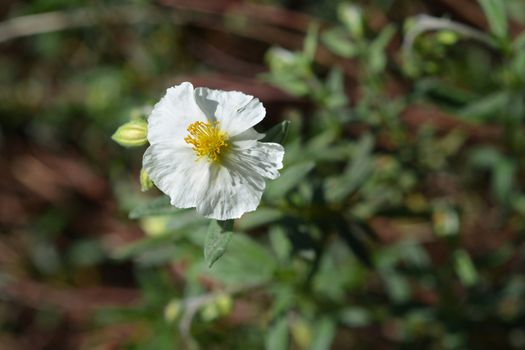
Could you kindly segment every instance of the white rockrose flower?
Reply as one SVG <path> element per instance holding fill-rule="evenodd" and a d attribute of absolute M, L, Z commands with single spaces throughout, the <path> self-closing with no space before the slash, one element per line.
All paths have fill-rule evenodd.
<path fill-rule="evenodd" d="M 168 89 L 165 96 L 156 104 L 148 119 L 148 140 L 150 144 L 143 157 L 143 165 L 154 184 L 171 198 L 171 204 L 179 208 L 196 207 L 197 212 L 206 217 L 221 220 L 239 218 L 246 212 L 254 211 L 258 206 L 265 187 L 265 179 L 276 179 L 282 166 L 284 150 L 280 144 L 257 141 L 265 136 L 252 128 L 265 117 L 265 109 L 258 99 L 240 92 L 215 90 L 204 88 L 194 88 L 191 83 L 186 82 Z"/>

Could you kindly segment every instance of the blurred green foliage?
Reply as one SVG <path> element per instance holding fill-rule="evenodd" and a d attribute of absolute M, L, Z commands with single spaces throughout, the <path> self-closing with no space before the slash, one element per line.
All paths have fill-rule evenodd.
<path fill-rule="evenodd" d="M 0 58 L 1 159 L 10 165 L 0 184 L 8 199 L 10 183 L 25 185 L 46 200 L 23 202 L 27 219 L 0 224 L 3 235 L 0 247 L 5 254 L 0 277 L 0 340 L 15 349 L 25 346 L 16 339 L 43 330 L 53 336 L 37 343 L 43 348 L 208 349 L 488 349 L 523 348 L 525 344 L 525 256 L 524 132 L 525 102 L 525 58 L 524 5 L 518 1 L 479 0 L 478 14 L 486 27 L 461 21 L 461 10 L 452 19 L 418 14 L 420 9 L 435 12 L 441 1 L 325 1 L 266 1 L 273 9 L 299 8 L 310 14 L 301 45 L 286 45 L 277 35 L 267 38 L 271 46 L 245 41 L 236 48 L 231 14 L 218 12 L 206 1 L 190 7 L 185 1 L 150 3 L 145 1 L 84 3 L 59 0 L 12 4 L 9 17 L 56 11 L 74 11 L 88 5 L 95 15 L 89 25 L 5 41 Z M 145 173 L 139 174 L 142 149 L 121 149 L 109 139 L 120 124 L 146 117 L 150 107 L 166 87 L 196 71 L 204 82 L 226 66 L 213 67 L 199 51 L 225 53 L 230 49 L 246 70 L 264 60 L 267 68 L 257 81 L 278 88 L 286 103 L 262 100 L 271 113 L 266 140 L 283 143 L 287 152 L 281 178 L 269 182 L 260 207 L 235 222 L 211 223 L 191 210 L 174 208 L 159 192 L 141 194 L 151 186 Z M 109 194 L 97 196 L 94 188 L 80 186 L 65 199 L 44 189 L 54 182 L 44 179 L 28 159 L 46 159 L 39 151 L 65 156 L 76 155 L 95 175 L 108 178 Z M 90 309 L 84 319 L 70 315 L 71 306 L 46 289 L 39 289 L 42 299 L 35 303 L 30 292 L 39 285 L 28 285 L 26 294 L 10 292 L 10 283 L 29 279 L 56 288 L 70 287 L 77 294 L 94 287 L 119 287 L 119 300 Z M 85 336 L 64 342 L 61 335 L 79 332 L 67 328 L 69 318 L 80 324 Z M 130 303 L 122 303 L 129 290 L 135 296 Z M 69 166 L 72 178 L 85 172 Z M 229 71 L 220 76 L 226 90 Z M 41 182 L 26 175 L 36 170 Z M 199 21 L 207 10 L 214 15 Z"/>

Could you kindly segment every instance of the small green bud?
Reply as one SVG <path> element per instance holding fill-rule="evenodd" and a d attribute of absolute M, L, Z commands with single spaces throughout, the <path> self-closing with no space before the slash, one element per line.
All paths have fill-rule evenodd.
<path fill-rule="evenodd" d="M 142 192 L 146 192 L 147 191 L 153 187 L 153 183 L 148 174 L 144 168 L 142 168 L 140 172 L 140 180 L 141 190 Z"/>
<path fill-rule="evenodd" d="M 231 296 L 227 294 L 221 294 L 216 298 L 215 303 L 217 307 L 220 314 L 223 315 L 228 315 L 231 311 L 233 306 L 233 302 Z"/>
<path fill-rule="evenodd" d="M 459 38 L 458 34 L 450 30 L 442 30 L 437 33 L 437 39 L 441 44 L 448 45 L 452 45 L 456 43 L 459 39 Z"/>
<path fill-rule="evenodd" d="M 147 143 L 147 124 L 145 120 L 141 119 L 137 119 L 126 123 L 120 126 L 112 136 L 113 140 L 122 146 L 127 147 L 134 147 L 141 146 Z"/>
<path fill-rule="evenodd" d="M 166 321 L 166 322 L 171 323 L 176 320 L 179 315 L 181 311 L 181 304 L 179 300 L 177 299 L 173 299 L 165 306 L 164 311 L 164 317 Z"/>
<path fill-rule="evenodd" d="M 216 319 L 220 316 L 219 310 L 217 306 L 214 302 L 213 302 L 206 304 L 202 310 L 201 308 L 200 314 L 203 320 L 207 322 L 210 322 Z"/>
<path fill-rule="evenodd" d="M 152 237 L 158 237 L 163 235 L 167 233 L 168 225 L 169 221 L 169 217 L 165 216 L 148 216 L 150 217 L 145 217 L 140 220 L 140 226 L 147 236 Z"/>

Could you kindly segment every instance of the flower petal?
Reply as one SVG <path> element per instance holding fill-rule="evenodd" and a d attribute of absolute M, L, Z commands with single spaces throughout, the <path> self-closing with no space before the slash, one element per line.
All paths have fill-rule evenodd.
<path fill-rule="evenodd" d="M 211 168 L 210 177 L 210 182 L 204 195 L 199 201 L 197 208 L 197 212 L 206 217 L 221 220 L 235 219 L 240 217 L 246 212 L 254 211 L 259 204 L 265 185 L 264 179 L 256 172 L 246 167 L 239 166 L 236 164 L 227 164 L 227 166 L 215 166 Z"/>
<path fill-rule="evenodd" d="M 231 138 L 249 129 L 261 121 L 264 117 L 266 112 L 261 102 L 252 96 L 236 91 L 228 91 L 214 90 L 206 88 L 197 88 L 195 91 L 195 99 L 201 110 L 205 113 L 209 120 L 218 121 L 221 129 L 225 131 Z"/>
<path fill-rule="evenodd" d="M 257 132 L 252 128 L 250 128 L 245 131 L 233 137 L 230 137 L 229 142 L 232 144 L 234 148 L 238 149 L 242 149 L 249 148 L 255 146 L 258 140 L 262 139 L 266 135 Z"/>
<path fill-rule="evenodd" d="M 148 139 L 150 144 L 163 143 L 167 142 L 172 144 L 174 143 L 189 146 L 184 142 L 184 138 L 187 134 L 187 129 L 188 125 L 196 121 L 207 121 L 206 116 L 200 109 L 195 100 L 193 84 L 186 82 L 181 84 L 167 89 L 165 96 L 155 105 L 148 119 Z"/>
<path fill-rule="evenodd" d="M 192 149 L 180 146 L 175 146 L 165 143 L 151 145 L 146 151 L 143 158 L 143 165 L 149 176 L 157 187 L 171 198 L 171 204 L 179 208 L 184 208 L 195 207 L 203 195 L 209 182 L 210 174 L 210 166 L 208 162 L 204 160 L 197 160 Z"/>
<path fill-rule="evenodd" d="M 249 148 L 235 150 L 228 155 L 231 163 L 241 164 L 244 167 L 250 168 L 262 176 L 271 179 L 275 179 L 279 177 L 279 172 L 277 171 L 283 167 L 284 147 L 276 143 L 258 142 L 257 140 L 255 145 Z"/>

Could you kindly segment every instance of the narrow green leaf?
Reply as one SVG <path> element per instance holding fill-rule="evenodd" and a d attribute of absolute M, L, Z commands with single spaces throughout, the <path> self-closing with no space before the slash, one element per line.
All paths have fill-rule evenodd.
<path fill-rule="evenodd" d="M 456 267 L 456 271 L 462 283 L 467 286 L 471 286 L 477 283 L 478 279 L 477 271 L 469 255 L 466 251 L 462 250 L 457 250 L 454 254 L 455 263 Z"/>
<path fill-rule="evenodd" d="M 386 47 L 396 32 L 395 27 L 388 25 L 382 30 L 377 38 L 370 44 L 369 51 L 369 68 L 372 73 L 379 73 L 385 69 L 387 61 L 387 57 L 385 51 Z"/>
<path fill-rule="evenodd" d="M 307 348 L 310 350 L 329 350 L 333 341 L 334 335 L 335 337 L 336 326 L 333 320 L 325 316 L 324 318 L 317 322 L 315 326 L 315 331 L 313 335 L 311 345 Z"/>
<path fill-rule="evenodd" d="M 322 42 L 329 50 L 335 54 L 346 58 L 350 58 L 354 57 L 359 53 L 359 49 L 357 44 L 351 41 L 351 40 L 345 32 L 345 31 L 340 28 L 333 28 L 335 29 L 330 29 L 324 32 L 321 37 Z"/>
<path fill-rule="evenodd" d="M 267 190 L 265 194 L 269 200 L 275 200 L 287 194 L 291 190 L 297 186 L 315 166 L 315 162 L 303 162 L 289 167 L 283 171 L 282 175 L 276 180 L 268 183 Z"/>
<path fill-rule="evenodd" d="M 147 216 L 153 216 L 170 215 L 184 211 L 186 209 L 180 209 L 175 207 L 171 205 L 168 197 L 164 196 L 155 199 L 151 201 L 132 210 L 129 214 L 129 219 L 136 219 L 141 218 Z"/>
<path fill-rule="evenodd" d="M 274 252 L 277 257 L 280 261 L 286 261 L 289 257 L 291 253 L 293 248 L 291 243 L 289 239 L 286 235 L 285 230 L 281 226 L 275 225 L 270 228 L 269 235 L 270 242 Z"/>
<path fill-rule="evenodd" d="M 266 225 L 280 219 L 284 216 L 283 212 L 277 209 L 271 208 L 263 208 L 256 209 L 256 211 L 245 214 L 237 223 L 237 229 L 243 231 L 252 229 L 261 226 Z"/>
<path fill-rule="evenodd" d="M 357 39 L 361 39 L 363 35 L 364 30 L 363 15 L 362 9 L 358 6 L 346 3 L 342 3 L 337 7 L 338 18 L 346 28 L 353 38 Z"/>
<path fill-rule="evenodd" d="M 509 98 L 507 91 L 497 91 L 497 92 L 487 95 L 468 103 L 456 113 L 456 114 L 469 120 L 480 121 L 486 122 L 495 117 L 501 114 L 501 113 L 508 104 Z"/>
<path fill-rule="evenodd" d="M 265 142 L 273 142 L 277 143 L 282 144 L 285 139 L 287 135 L 290 123 L 290 121 L 286 120 L 285 120 L 269 129 L 266 133 L 265 137 L 260 141 Z"/>
<path fill-rule="evenodd" d="M 112 259 L 123 260 L 129 259 L 136 256 L 139 256 L 150 251 L 154 250 L 160 246 L 166 245 L 170 241 L 165 237 L 155 237 L 151 238 L 145 238 L 131 243 L 117 249 L 112 253 Z"/>
<path fill-rule="evenodd" d="M 479 2 L 489 23 L 490 30 L 493 35 L 499 38 L 505 38 L 507 35 L 507 17 L 505 5 L 505 1 L 501 0 L 479 0 Z"/>
<path fill-rule="evenodd" d="M 480 147 L 472 151 L 470 155 L 469 160 L 474 167 L 482 168 L 486 169 L 490 169 L 496 166 L 500 162 L 503 157 L 499 151 L 495 148 L 487 146 L 483 147 Z"/>
<path fill-rule="evenodd" d="M 228 246 L 228 254 L 224 255 L 214 266 L 213 270 L 208 270 L 208 273 L 216 280 L 220 281 L 226 285 L 246 285 L 263 283 L 271 279 L 274 273 L 276 266 L 276 260 L 267 247 L 250 238 L 250 237 L 239 232 L 236 232 L 231 239 Z"/>
<path fill-rule="evenodd" d="M 313 61 L 315 56 L 315 53 L 317 49 L 317 45 L 319 28 L 319 24 L 314 22 L 312 23 L 311 23 L 308 29 L 306 37 L 304 43 L 304 50 L 303 48 L 304 55 L 309 61 Z"/>
<path fill-rule="evenodd" d="M 326 196 L 330 201 L 339 201 L 359 188 L 360 185 L 365 181 L 372 170 L 372 159 L 371 154 L 374 143 L 373 137 L 370 135 L 366 135 L 359 140 L 354 157 L 342 176 L 329 179 L 326 184 L 325 188 Z"/>
<path fill-rule="evenodd" d="M 267 333 L 266 339 L 265 350 L 284 350 L 288 349 L 289 337 L 288 322 L 286 317 L 282 317 L 273 324 L 269 329 Z"/>
<path fill-rule="evenodd" d="M 386 269 L 381 272 L 382 278 L 386 286 L 386 289 L 389 295 L 393 302 L 398 303 L 403 303 L 410 299 L 411 293 L 411 289 L 409 284 L 405 276 L 394 271 L 390 269 Z"/>
<path fill-rule="evenodd" d="M 498 200 L 502 203 L 507 202 L 511 196 L 514 183 L 515 169 L 515 165 L 510 159 L 502 158 L 493 169 L 492 187 L 494 194 Z"/>
<path fill-rule="evenodd" d="M 232 236 L 233 220 L 221 221 L 212 220 L 209 225 L 205 240 L 204 250 L 204 254 L 205 260 L 210 268 L 225 252 L 227 248 L 229 242 Z"/>
<path fill-rule="evenodd" d="M 369 312 L 366 308 L 356 307 L 350 307 L 343 310 L 340 315 L 340 321 L 345 325 L 349 327 L 363 327 L 368 325 L 371 321 L 371 317 Z"/>
<path fill-rule="evenodd" d="M 515 51 L 519 51 L 525 48 L 525 32 L 523 32 L 517 36 L 514 40 L 513 44 L 513 48 Z"/>
<path fill-rule="evenodd" d="M 356 234 L 356 232 L 352 231 L 352 227 L 342 218 L 333 218 L 334 222 L 337 232 L 342 239 L 347 245 L 354 254 L 364 265 L 368 267 L 372 267 L 372 261 L 368 249 L 362 240 Z"/>

